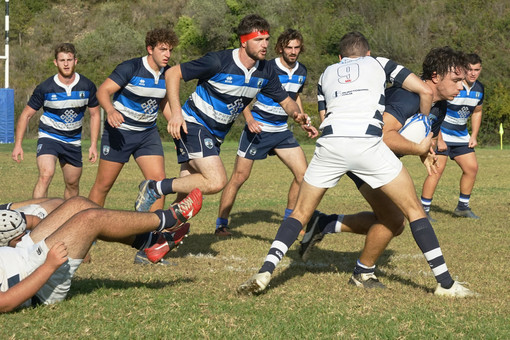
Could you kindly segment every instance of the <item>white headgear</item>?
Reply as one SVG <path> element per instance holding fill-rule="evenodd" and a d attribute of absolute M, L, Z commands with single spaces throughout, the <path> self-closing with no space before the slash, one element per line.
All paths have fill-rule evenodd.
<path fill-rule="evenodd" d="M 25 231 L 26 227 L 26 223 L 25 219 L 24 214 L 13 210 L 0 210 L 0 246 L 7 246 L 9 241 L 20 235 Z"/>

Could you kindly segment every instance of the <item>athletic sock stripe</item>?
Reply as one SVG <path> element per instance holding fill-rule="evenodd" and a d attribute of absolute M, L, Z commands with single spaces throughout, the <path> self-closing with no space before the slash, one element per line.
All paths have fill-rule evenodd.
<path fill-rule="evenodd" d="M 280 258 L 272 254 L 268 254 L 265 260 L 265 262 L 269 262 L 273 264 L 276 268 L 276 265 L 280 262 Z"/>
<path fill-rule="evenodd" d="M 427 261 L 430 261 L 441 256 L 443 256 L 441 249 L 439 247 L 432 250 L 425 252 L 424 255 Z"/>
<path fill-rule="evenodd" d="M 445 263 L 443 263 L 443 264 L 431 269 L 436 277 L 448 271 L 447 267 Z"/>
<path fill-rule="evenodd" d="M 283 252 L 284 255 L 287 252 L 288 248 L 286 244 L 280 241 L 276 240 L 274 240 L 271 246 L 271 248 L 275 248 L 282 252 Z"/>
<path fill-rule="evenodd" d="M 337 220 L 335 224 L 335 233 L 340 233 L 341 231 L 341 227 L 343 220 L 344 216 L 343 214 L 339 214 Z"/>

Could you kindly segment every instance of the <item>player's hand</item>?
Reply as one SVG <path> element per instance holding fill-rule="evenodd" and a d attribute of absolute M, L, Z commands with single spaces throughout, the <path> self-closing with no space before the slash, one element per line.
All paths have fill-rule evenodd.
<path fill-rule="evenodd" d="M 445 142 L 443 141 L 445 140 L 438 140 L 437 145 L 437 151 L 445 151 L 447 150 L 447 146 Z"/>
<path fill-rule="evenodd" d="M 426 168 L 429 176 L 433 175 L 438 173 L 437 168 L 438 166 L 437 161 L 438 159 L 434 152 L 430 152 L 426 155 L 424 155 L 420 156 L 422 162 Z"/>
<path fill-rule="evenodd" d="M 67 247 L 64 243 L 65 242 L 56 242 L 51 248 L 48 253 L 45 263 L 50 266 L 56 270 L 61 265 L 66 262 L 68 258 L 68 254 Z"/>
<path fill-rule="evenodd" d="M 183 131 L 183 132 L 187 134 L 188 133 L 187 128 L 186 122 L 183 117 L 182 114 L 172 114 L 171 118 L 169 120 L 167 125 L 167 129 L 168 133 L 173 137 L 171 138 L 180 139 L 181 137 L 181 127 Z M 180 109 L 178 112 L 181 112 Z"/>
<path fill-rule="evenodd" d="M 19 163 L 24 160 L 24 154 L 23 150 L 21 146 L 15 146 L 12 153 L 12 159 L 18 163 Z"/>
<path fill-rule="evenodd" d="M 418 145 L 418 154 L 420 155 L 424 155 L 431 151 L 430 150 L 432 143 L 432 138 L 433 134 L 431 131 Z"/>
<path fill-rule="evenodd" d="M 468 144 L 468 148 L 474 148 L 478 145 L 477 140 L 476 138 L 471 137 Z"/>
<path fill-rule="evenodd" d="M 97 146 L 91 146 L 89 149 L 89 160 L 91 163 L 95 163 L 98 157 Z"/>
<path fill-rule="evenodd" d="M 116 128 L 120 127 L 120 125 L 124 122 L 124 118 L 121 113 L 120 113 L 116 110 L 114 110 L 108 113 L 107 114 L 107 121 L 111 127 Z"/>
<path fill-rule="evenodd" d="M 263 124 L 259 122 L 254 119 L 250 119 L 252 120 L 247 120 L 246 123 L 250 132 L 259 134 L 258 133 L 262 132 L 261 126 L 262 128 Z"/>

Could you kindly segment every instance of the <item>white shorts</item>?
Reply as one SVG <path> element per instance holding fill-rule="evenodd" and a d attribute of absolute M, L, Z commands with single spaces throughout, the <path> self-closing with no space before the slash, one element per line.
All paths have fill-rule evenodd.
<path fill-rule="evenodd" d="M 70 290 L 72 277 L 83 260 L 81 259 L 74 259 L 68 258 L 68 261 L 61 265 L 49 279 L 36 294 L 36 296 L 42 304 L 52 304 L 64 300 Z M 22 239 L 22 241 L 17 244 L 16 248 L 26 249 L 28 252 L 28 256 L 26 260 L 26 270 L 28 276 L 45 262 L 49 250 L 44 240 L 34 244 L 29 235 L 25 235 Z"/>
<path fill-rule="evenodd" d="M 322 137 L 317 140 L 315 152 L 305 174 L 304 179 L 307 183 L 320 188 L 330 188 L 335 186 L 343 175 L 349 171 L 357 176 L 374 189 L 382 186 L 390 182 L 398 176 L 402 168 L 402 163 L 379 137 L 359 138 L 329 136 Z"/>
<path fill-rule="evenodd" d="M 27 215 L 32 215 L 36 216 L 41 219 L 43 219 L 48 215 L 47 211 L 38 204 L 29 204 L 31 205 L 24 206 L 14 210 L 25 213 Z"/>

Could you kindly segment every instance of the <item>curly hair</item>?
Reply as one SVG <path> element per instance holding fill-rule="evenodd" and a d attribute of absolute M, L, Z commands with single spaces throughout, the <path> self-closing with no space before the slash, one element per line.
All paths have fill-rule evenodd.
<path fill-rule="evenodd" d="M 304 52 L 305 48 L 304 47 L 304 40 L 302 35 L 299 31 L 290 28 L 281 33 L 276 43 L 275 48 L 275 53 L 280 54 L 289 43 L 292 40 L 296 40 L 300 41 L 301 45 L 301 52 Z"/>
<path fill-rule="evenodd" d="M 178 38 L 176 34 L 173 30 L 164 28 L 157 28 L 147 32 L 145 41 L 146 47 L 150 47 L 154 48 L 160 43 L 167 44 L 172 47 L 177 46 L 178 42 Z"/>
<path fill-rule="evenodd" d="M 425 80 L 430 80 L 435 75 L 443 77 L 450 72 L 460 69 L 466 70 L 468 67 L 468 62 L 464 53 L 453 50 L 450 46 L 440 47 L 431 49 L 424 59 L 422 70 L 422 78 Z"/>
<path fill-rule="evenodd" d="M 342 57 L 365 56 L 370 50 L 368 41 L 363 34 L 357 31 L 353 31 L 346 34 L 340 39 L 339 48 L 339 53 Z"/>
<path fill-rule="evenodd" d="M 69 53 L 73 54 L 74 57 L 77 58 L 76 50 L 74 45 L 70 43 L 62 43 L 56 46 L 54 51 L 55 59 L 57 59 L 59 53 Z"/>
<path fill-rule="evenodd" d="M 265 19 L 260 16 L 256 14 L 251 14 L 244 17 L 240 22 L 237 28 L 237 34 L 239 38 L 243 35 L 249 34 L 254 31 L 265 31 L 270 32 L 270 25 Z"/>

